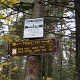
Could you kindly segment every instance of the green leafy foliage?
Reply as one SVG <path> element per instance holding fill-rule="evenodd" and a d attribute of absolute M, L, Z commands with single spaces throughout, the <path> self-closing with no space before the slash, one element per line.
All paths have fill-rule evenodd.
<path fill-rule="evenodd" d="M 50 33 L 54 34 L 57 39 L 59 40 L 60 46 L 57 51 L 53 54 L 51 54 L 43 55 L 42 59 L 43 63 L 42 70 L 42 75 L 45 79 L 50 80 L 73 80 L 73 78 L 75 71 L 75 37 L 75 30 L 71 29 L 69 24 L 69 26 L 66 24 L 70 22 L 66 20 L 68 19 L 66 18 L 70 18 L 66 15 L 64 18 L 64 14 L 69 11 L 75 12 L 73 11 L 75 10 L 71 9 L 72 8 L 74 8 L 73 2 L 68 2 L 68 0 L 64 2 L 63 0 L 46 0 L 45 3 L 45 14 L 44 12 L 45 17 L 44 32 L 45 36 Z M 12 0 L 1 0 L 0 3 L 1 4 L 0 7 L 0 19 L 1 23 L 3 21 L 2 25 L 4 26 L 4 22 L 8 28 L 7 33 L 0 25 L 0 79 L 3 80 L 24 80 L 26 75 L 26 56 L 18 56 L 12 57 L 9 55 L 8 54 L 8 43 L 10 43 L 16 41 L 22 41 L 23 39 L 24 20 L 26 18 L 32 18 L 32 10 L 33 4 L 34 3 L 30 2 L 27 4 L 16 0 L 10 1 Z M 10 12 L 7 11 L 9 10 Z M 69 8 L 70 6 L 71 8 Z M 69 31 L 69 35 L 68 33 Z M 23 14 L 20 14 L 21 13 Z"/>

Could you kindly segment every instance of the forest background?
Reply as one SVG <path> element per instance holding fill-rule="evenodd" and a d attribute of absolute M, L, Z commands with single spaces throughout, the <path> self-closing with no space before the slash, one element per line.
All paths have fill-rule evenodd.
<path fill-rule="evenodd" d="M 74 0 L 45 0 L 44 7 L 45 5 L 44 17 L 45 21 L 44 28 L 44 38 L 53 36 L 55 38 L 59 40 L 59 48 L 54 54 L 50 54 L 42 55 L 42 64 L 44 64 L 40 67 L 42 67 L 42 77 L 50 78 L 53 80 L 78 80 L 77 72 L 76 67 L 76 33 L 75 14 L 75 7 Z M 34 5 L 34 1 L 32 0 L 0 0 L 0 80 L 24 80 L 25 78 L 26 73 L 27 57 L 29 56 L 15 56 L 13 57 L 8 54 L 8 44 L 13 42 L 16 41 L 20 41 L 24 40 L 23 37 L 24 22 L 25 18 L 32 18 L 32 10 Z"/>

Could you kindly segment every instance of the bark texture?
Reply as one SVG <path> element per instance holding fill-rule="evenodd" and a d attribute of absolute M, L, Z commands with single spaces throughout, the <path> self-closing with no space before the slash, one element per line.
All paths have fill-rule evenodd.
<path fill-rule="evenodd" d="M 40 80 L 41 74 L 41 56 L 30 56 L 27 61 L 28 62 L 27 65 L 27 75 L 25 80 Z"/>
<path fill-rule="evenodd" d="M 80 80 L 80 0 L 75 0 L 75 11 L 76 15 L 75 13 L 76 19 L 76 66 L 77 70 L 78 74 L 77 72 L 78 76 L 78 80 Z"/>
<path fill-rule="evenodd" d="M 26 79 L 24 80 L 41 80 L 41 62 L 42 64 L 41 59 L 41 55 L 36 55 L 28 57 L 27 64 L 27 72 Z M 32 15 L 33 13 L 32 17 L 35 18 L 43 18 L 44 16 L 44 0 L 34 0 L 34 4 L 33 11 Z"/>

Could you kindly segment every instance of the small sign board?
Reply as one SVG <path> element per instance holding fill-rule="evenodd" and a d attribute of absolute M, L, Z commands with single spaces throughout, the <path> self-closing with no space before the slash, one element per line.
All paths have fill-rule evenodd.
<path fill-rule="evenodd" d="M 56 45 L 57 43 L 55 39 L 40 39 L 38 40 L 25 41 L 19 42 L 14 42 L 10 44 L 9 45 L 9 54 L 13 56 L 18 56 L 16 55 L 20 56 L 18 55 L 24 55 L 22 56 L 27 55 L 31 55 L 32 54 L 33 55 L 38 54 L 39 55 L 40 54 L 51 53 L 55 52 L 56 48 Z"/>
<path fill-rule="evenodd" d="M 38 38 L 43 37 L 43 25 L 44 19 L 42 18 L 37 18 L 33 19 L 25 19 L 24 28 L 24 33 L 23 38 Z"/>

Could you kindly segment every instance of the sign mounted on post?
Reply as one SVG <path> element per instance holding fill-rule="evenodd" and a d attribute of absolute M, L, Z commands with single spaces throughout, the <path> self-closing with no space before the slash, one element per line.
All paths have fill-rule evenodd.
<path fill-rule="evenodd" d="M 51 53 L 55 52 L 57 45 L 57 41 L 54 39 L 40 39 L 38 40 L 24 41 L 20 42 L 16 42 L 9 44 L 9 54 L 13 56 L 20 55 L 31 55 L 29 54 L 33 55 L 37 54 L 38 56 L 40 54 Z"/>
<path fill-rule="evenodd" d="M 44 19 L 42 18 L 37 18 L 33 19 L 25 19 L 24 28 L 24 33 L 23 38 L 38 38 L 43 37 L 43 25 Z"/>

